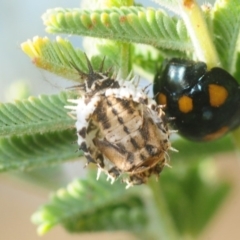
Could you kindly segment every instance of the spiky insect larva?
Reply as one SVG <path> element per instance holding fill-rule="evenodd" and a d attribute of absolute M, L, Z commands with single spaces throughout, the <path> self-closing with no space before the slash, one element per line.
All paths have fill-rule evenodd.
<path fill-rule="evenodd" d="M 152 174 L 159 175 L 165 165 L 167 165 L 167 150 L 172 149 L 169 139 L 170 132 L 168 129 L 166 120 L 162 108 L 156 104 L 156 102 L 148 97 L 145 91 L 138 87 L 138 83 L 136 77 L 129 81 L 121 79 L 116 80 L 114 77 L 109 76 L 108 72 L 102 73 L 103 62 L 99 72 L 94 72 L 90 62 L 87 58 L 89 72 L 85 73 L 75 67 L 81 76 L 85 80 L 84 84 L 80 85 L 75 88 L 82 95 L 77 99 L 67 100 L 75 105 L 65 107 L 71 110 L 70 114 L 76 116 L 76 125 L 79 148 L 83 151 L 88 163 L 95 163 L 98 167 L 97 180 L 101 172 L 106 173 L 112 184 L 118 176 L 128 175 L 124 180 L 127 184 L 126 188 L 135 185 L 146 183 L 148 179 Z"/>

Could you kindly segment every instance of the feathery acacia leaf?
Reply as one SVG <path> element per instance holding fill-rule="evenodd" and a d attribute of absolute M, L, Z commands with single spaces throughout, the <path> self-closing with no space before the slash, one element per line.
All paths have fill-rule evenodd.
<path fill-rule="evenodd" d="M 69 231 L 76 232 L 96 231 L 107 230 L 123 230 L 140 231 L 146 225 L 146 214 L 144 210 L 144 206 L 142 200 L 137 195 L 135 189 L 125 190 L 124 184 L 117 182 L 113 185 L 110 185 L 103 176 L 96 182 L 96 173 L 94 173 L 89 175 L 87 180 L 76 180 L 70 184 L 64 189 L 59 189 L 51 198 L 50 202 L 42 207 L 33 215 L 32 219 L 34 223 L 38 224 L 38 233 L 43 234 L 57 224 L 63 224 Z"/>
<path fill-rule="evenodd" d="M 46 37 L 42 38 L 38 37 L 34 37 L 32 41 L 29 40 L 21 44 L 22 50 L 31 58 L 33 62 L 37 67 L 42 68 L 48 71 L 71 80 L 78 82 L 82 82 L 81 77 L 78 72 L 73 66 L 75 66 L 80 69 L 84 72 L 88 72 L 87 64 L 86 59 L 84 52 L 79 49 L 74 48 L 68 40 L 57 37 L 55 41 L 51 41 Z M 98 70 L 102 62 L 103 57 L 95 57 L 90 60 L 93 68 Z M 112 66 L 110 61 L 105 61 L 104 68 L 105 70 Z M 115 55 L 113 59 L 117 59 Z"/>
<path fill-rule="evenodd" d="M 47 31 L 51 33 L 59 33 L 74 34 L 109 39 L 117 41 L 142 43 L 165 49 L 170 49 L 182 51 L 192 51 L 193 49 L 185 28 L 184 24 L 181 20 L 174 17 L 170 17 L 162 11 L 150 8 L 134 7 L 125 7 L 117 8 L 113 7 L 108 9 L 92 11 L 77 9 L 56 9 L 48 10 L 43 16 L 44 23 L 47 27 Z"/>
<path fill-rule="evenodd" d="M 39 168 L 52 165 L 61 163 L 77 157 L 81 155 L 81 152 L 76 153 L 78 146 L 72 142 L 76 141 L 75 130 L 71 129 L 73 130 L 68 130 L 56 132 L 47 133 L 43 134 L 25 135 L 20 137 L 16 136 L 11 137 L 7 138 L 0 138 L 0 172 L 12 170 L 27 170 L 35 168 Z"/>
<path fill-rule="evenodd" d="M 51 41 L 46 37 L 42 38 L 38 37 L 34 37 L 33 41 L 29 40 L 21 44 L 22 50 L 31 58 L 33 62 L 36 66 L 44 69 L 71 80 L 80 81 L 80 77 L 77 71 L 73 68 L 72 64 L 82 70 L 88 72 L 85 55 L 82 51 L 78 49 L 74 49 L 71 43 L 67 40 L 57 37 L 56 41 Z"/>
<path fill-rule="evenodd" d="M 74 121 L 68 116 L 67 111 L 64 107 L 67 103 L 67 99 L 74 96 L 71 92 L 63 92 L 58 95 L 46 96 L 48 95 L 42 95 L 38 98 L 34 97 L 31 97 L 26 100 L 18 101 L 14 103 L 8 103 L 0 105 L 0 137 L 5 137 L 15 135 L 19 135 L 41 133 L 53 131 L 62 130 L 70 128 L 74 125 Z"/>
<path fill-rule="evenodd" d="M 219 0 L 214 4 L 213 26 L 215 38 L 215 44 L 220 57 L 223 68 L 227 70 L 233 74 L 236 69 L 237 53 L 239 50 L 240 25 L 240 5 L 238 0 L 234 0 L 228 1 Z"/>

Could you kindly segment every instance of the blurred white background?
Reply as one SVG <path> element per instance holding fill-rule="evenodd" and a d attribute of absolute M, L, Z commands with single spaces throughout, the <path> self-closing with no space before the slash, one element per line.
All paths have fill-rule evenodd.
<path fill-rule="evenodd" d="M 53 75 L 46 76 L 43 70 L 39 70 L 32 64 L 30 59 L 23 53 L 20 47 L 21 43 L 36 36 L 48 36 L 52 39 L 55 39 L 55 36 L 47 34 L 41 18 L 42 14 L 49 8 L 62 7 L 68 7 L 70 8 L 79 6 L 79 0 L 63 1 L 65 0 L 50 0 L 52 1 L 44 0 L 39 1 L 23 0 L 20 1 L 16 0 L 11 0 L 7 1 L 0 1 L 0 32 L 1 30 L 0 46 L 0 101 L 9 101 L 14 100 L 14 96 L 9 96 L 7 90 L 13 82 L 22 80 L 26 82 L 30 89 L 31 95 L 37 95 L 41 93 L 51 93 L 59 91 L 48 82 Z"/>

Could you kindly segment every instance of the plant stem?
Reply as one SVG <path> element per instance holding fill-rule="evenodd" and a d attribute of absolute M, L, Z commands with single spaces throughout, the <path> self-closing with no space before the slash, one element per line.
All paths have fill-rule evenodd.
<path fill-rule="evenodd" d="M 131 62 L 131 45 L 128 43 L 120 43 L 120 72 L 120 76 L 125 79 L 127 78 L 130 72 L 131 66 L 130 68 Z"/>
<path fill-rule="evenodd" d="M 172 240 L 177 240 L 181 239 L 173 222 L 173 220 L 169 211 L 162 192 L 161 189 L 160 183 L 154 180 L 156 179 L 150 179 L 148 186 L 150 187 L 152 193 L 153 201 L 153 202 L 149 201 L 149 198 L 147 202 L 150 202 L 151 206 L 150 207 L 149 205 L 147 210 L 152 210 L 150 209 L 154 207 L 153 212 L 149 213 L 153 219 L 150 219 L 151 224 L 150 229 L 151 233 L 155 232 L 155 236 L 157 236 L 157 239 Z"/>
<path fill-rule="evenodd" d="M 185 23 L 189 34 L 194 46 L 195 52 L 197 59 L 206 63 L 209 70 L 210 69 L 220 65 L 220 61 L 212 39 L 211 34 L 209 30 L 202 11 L 200 7 L 198 5 L 195 0 L 182 0 L 180 4 L 179 5 L 181 10 L 181 14 L 183 19 Z"/>

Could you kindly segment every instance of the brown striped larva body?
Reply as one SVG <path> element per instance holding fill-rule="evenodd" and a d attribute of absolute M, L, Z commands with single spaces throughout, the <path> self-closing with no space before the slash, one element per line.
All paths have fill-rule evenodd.
<path fill-rule="evenodd" d="M 112 183 L 119 177 L 126 176 L 124 180 L 127 184 L 127 188 L 131 186 L 146 183 L 148 179 L 152 174 L 159 175 L 165 165 L 167 165 L 166 155 L 171 146 L 169 139 L 170 132 L 169 132 L 163 110 L 152 99 L 148 97 L 144 90 L 138 87 L 136 79 L 126 80 L 117 79 L 109 77 L 107 73 L 94 72 L 88 59 L 88 63 L 89 73 L 87 74 L 78 70 L 81 76 L 85 78 L 85 83 L 77 87 L 76 90 L 81 92 L 81 96 L 77 99 L 68 100 L 74 105 L 65 107 L 71 110 L 70 114 L 76 116 L 76 127 L 77 131 L 79 148 L 83 151 L 88 163 L 93 163 L 97 165 L 99 170 L 98 177 L 101 172 L 105 172 Z"/>

